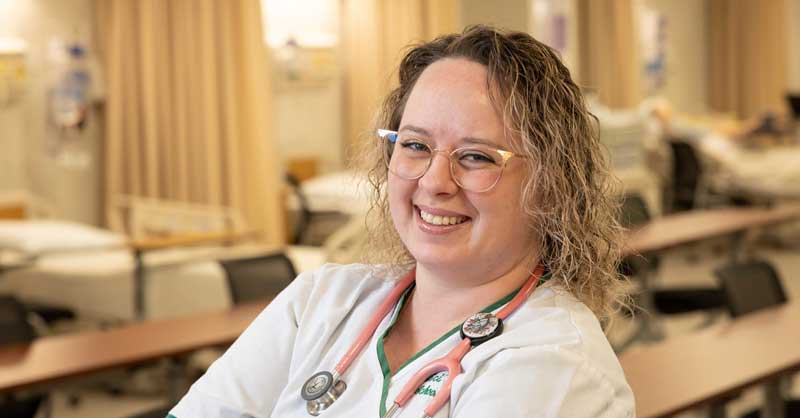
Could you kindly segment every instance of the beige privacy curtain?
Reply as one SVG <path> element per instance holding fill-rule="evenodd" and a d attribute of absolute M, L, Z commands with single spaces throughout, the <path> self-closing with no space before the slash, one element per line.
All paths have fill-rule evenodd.
<path fill-rule="evenodd" d="M 709 0 L 708 18 L 709 42 L 709 103 L 714 110 L 731 113 L 740 118 L 748 118 L 768 110 L 780 110 L 783 106 L 782 98 L 786 88 L 786 30 L 785 19 L 787 8 L 784 0 L 757 1 L 743 0 Z"/>
<path fill-rule="evenodd" d="M 641 85 L 641 71 L 638 35 L 634 13 L 634 5 L 632 0 L 577 0 L 579 41 L 579 74 L 580 84 L 596 94 L 601 103 L 612 108 L 628 108 L 637 106 L 642 98 Z"/>
<path fill-rule="evenodd" d="M 397 84 L 397 69 L 405 47 L 410 44 L 433 39 L 440 35 L 460 31 L 458 21 L 459 15 L 458 0 L 343 0 L 342 6 L 341 26 L 342 30 L 341 39 L 344 62 L 345 79 L 344 96 L 344 137 L 350 152 L 369 136 L 368 129 L 384 95 Z"/>
<path fill-rule="evenodd" d="M 259 231 L 267 242 L 277 244 L 283 241 L 283 224 L 280 195 L 282 184 L 278 169 L 279 161 L 269 133 L 270 115 L 268 64 L 263 38 L 259 0 L 95 0 L 98 29 L 106 71 L 107 91 L 105 144 L 106 152 L 106 198 L 124 194 L 230 206 L 240 209 L 251 227 Z"/>

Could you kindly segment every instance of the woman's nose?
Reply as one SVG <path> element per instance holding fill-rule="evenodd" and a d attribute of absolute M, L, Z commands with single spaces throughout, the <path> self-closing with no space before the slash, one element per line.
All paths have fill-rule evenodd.
<path fill-rule="evenodd" d="M 432 194 L 453 194 L 458 192 L 459 187 L 453 178 L 450 168 L 450 161 L 447 154 L 439 152 L 432 155 L 431 163 L 427 171 L 419 180 L 419 186 Z"/>

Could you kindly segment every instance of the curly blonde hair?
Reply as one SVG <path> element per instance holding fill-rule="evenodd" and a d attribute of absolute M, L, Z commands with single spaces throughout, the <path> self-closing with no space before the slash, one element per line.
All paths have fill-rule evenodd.
<path fill-rule="evenodd" d="M 522 189 L 522 209 L 533 237 L 539 237 L 540 261 L 562 285 L 603 319 L 608 318 L 613 310 L 625 305 L 618 266 L 621 253 L 622 230 L 617 220 L 619 207 L 614 197 L 617 184 L 611 175 L 604 150 L 599 142 L 597 120 L 589 111 L 580 89 L 571 78 L 570 73 L 553 50 L 525 33 L 501 31 L 487 26 L 472 26 L 457 34 L 446 35 L 429 42 L 413 46 L 405 55 L 399 67 L 399 86 L 388 94 L 375 121 L 375 128 L 398 129 L 408 97 L 421 73 L 432 63 L 445 58 L 463 58 L 482 64 L 488 71 L 487 86 L 493 87 L 495 105 L 504 120 L 509 138 L 517 138 L 511 145 L 511 152 L 524 156 L 527 172 Z M 370 261 L 388 262 L 400 267 L 413 264 L 414 260 L 400 240 L 392 224 L 386 190 L 387 172 L 380 141 L 367 141 L 360 159 L 367 167 L 372 192 L 368 228 L 372 240 L 368 251 L 374 256 Z"/>

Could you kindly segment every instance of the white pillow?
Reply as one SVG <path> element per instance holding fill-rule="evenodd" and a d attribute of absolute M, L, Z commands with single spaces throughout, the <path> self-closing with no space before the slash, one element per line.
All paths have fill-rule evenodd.
<path fill-rule="evenodd" d="M 105 230 L 83 224 L 65 221 L 37 220 L 29 220 L 27 221 L 0 221 L 0 250 L 9 249 L 32 255 L 45 252 L 71 250 L 105 248 L 123 245 L 127 240 L 124 236 Z"/>

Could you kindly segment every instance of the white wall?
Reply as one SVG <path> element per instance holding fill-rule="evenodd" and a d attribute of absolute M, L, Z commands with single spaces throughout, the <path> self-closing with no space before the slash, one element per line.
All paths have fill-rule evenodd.
<path fill-rule="evenodd" d="M 319 168 L 321 173 L 338 170 L 343 167 L 343 150 L 342 129 L 341 78 L 338 71 L 334 71 L 326 81 L 313 83 L 300 83 L 281 88 L 278 82 L 273 84 L 273 135 L 281 151 L 281 157 L 287 160 L 299 158 L 313 158 L 320 162 Z"/>
<path fill-rule="evenodd" d="M 677 110 L 688 113 L 699 113 L 706 112 L 708 108 L 706 96 L 707 74 L 707 66 L 706 1 L 702 0 L 644 0 L 643 4 L 659 12 L 667 18 L 666 63 L 666 84 L 655 94 L 660 94 L 670 101 Z"/>
<path fill-rule="evenodd" d="M 85 42 L 90 40 L 92 18 L 89 0 L 0 0 L 0 37 L 14 37 L 24 39 L 28 44 L 27 63 L 28 80 L 25 98 L 18 104 L 0 110 L 0 190 L 25 189 L 43 198 L 51 204 L 62 217 L 82 222 L 97 223 L 100 217 L 100 170 L 99 151 L 100 135 L 95 116 L 90 114 L 90 122 L 74 149 L 89 156 L 91 163 L 87 168 L 68 167 L 55 161 L 46 151 L 47 138 L 46 113 L 46 81 L 52 66 L 48 63 L 48 50 L 50 41 L 55 37 L 68 40 L 77 38 Z"/>
<path fill-rule="evenodd" d="M 273 136 L 281 151 L 281 157 L 285 160 L 313 158 L 318 161 L 320 174 L 343 168 L 344 147 L 349 141 L 342 140 L 342 104 L 340 60 L 338 56 L 339 0 L 262 0 L 263 19 L 272 59 L 271 66 L 273 77 L 272 92 Z M 296 48 L 287 47 L 286 42 L 291 38 L 300 45 Z"/>
<path fill-rule="evenodd" d="M 530 0 L 529 5 L 530 12 L 528 28 L 529 33 L 538 40 L 558 50 L 561 55 L 562 62 L 570 71 L 573 79 L 577 79 L 579 62 L 578 49 L 578 32 L 577 5 L 575 0 Z M 565 27 L 562 33 L 558 33 L 558 29 L 554 27 L 554 17 L 564 18 Z M 556 45 L 555 36 L 563 36 L 563 45 Z"/>
<path fill-rule="evenodd" d="M 18 104 L 7 107 L 0 107 L 0 191 L 11 189 L 24 189 L 28 183 L 27 174 L 23 163 L 24 147 L 24 141 L 26 129 L 25 125 L 18 122 L 23 119 L 24 115 L 23 107 Z"/>

